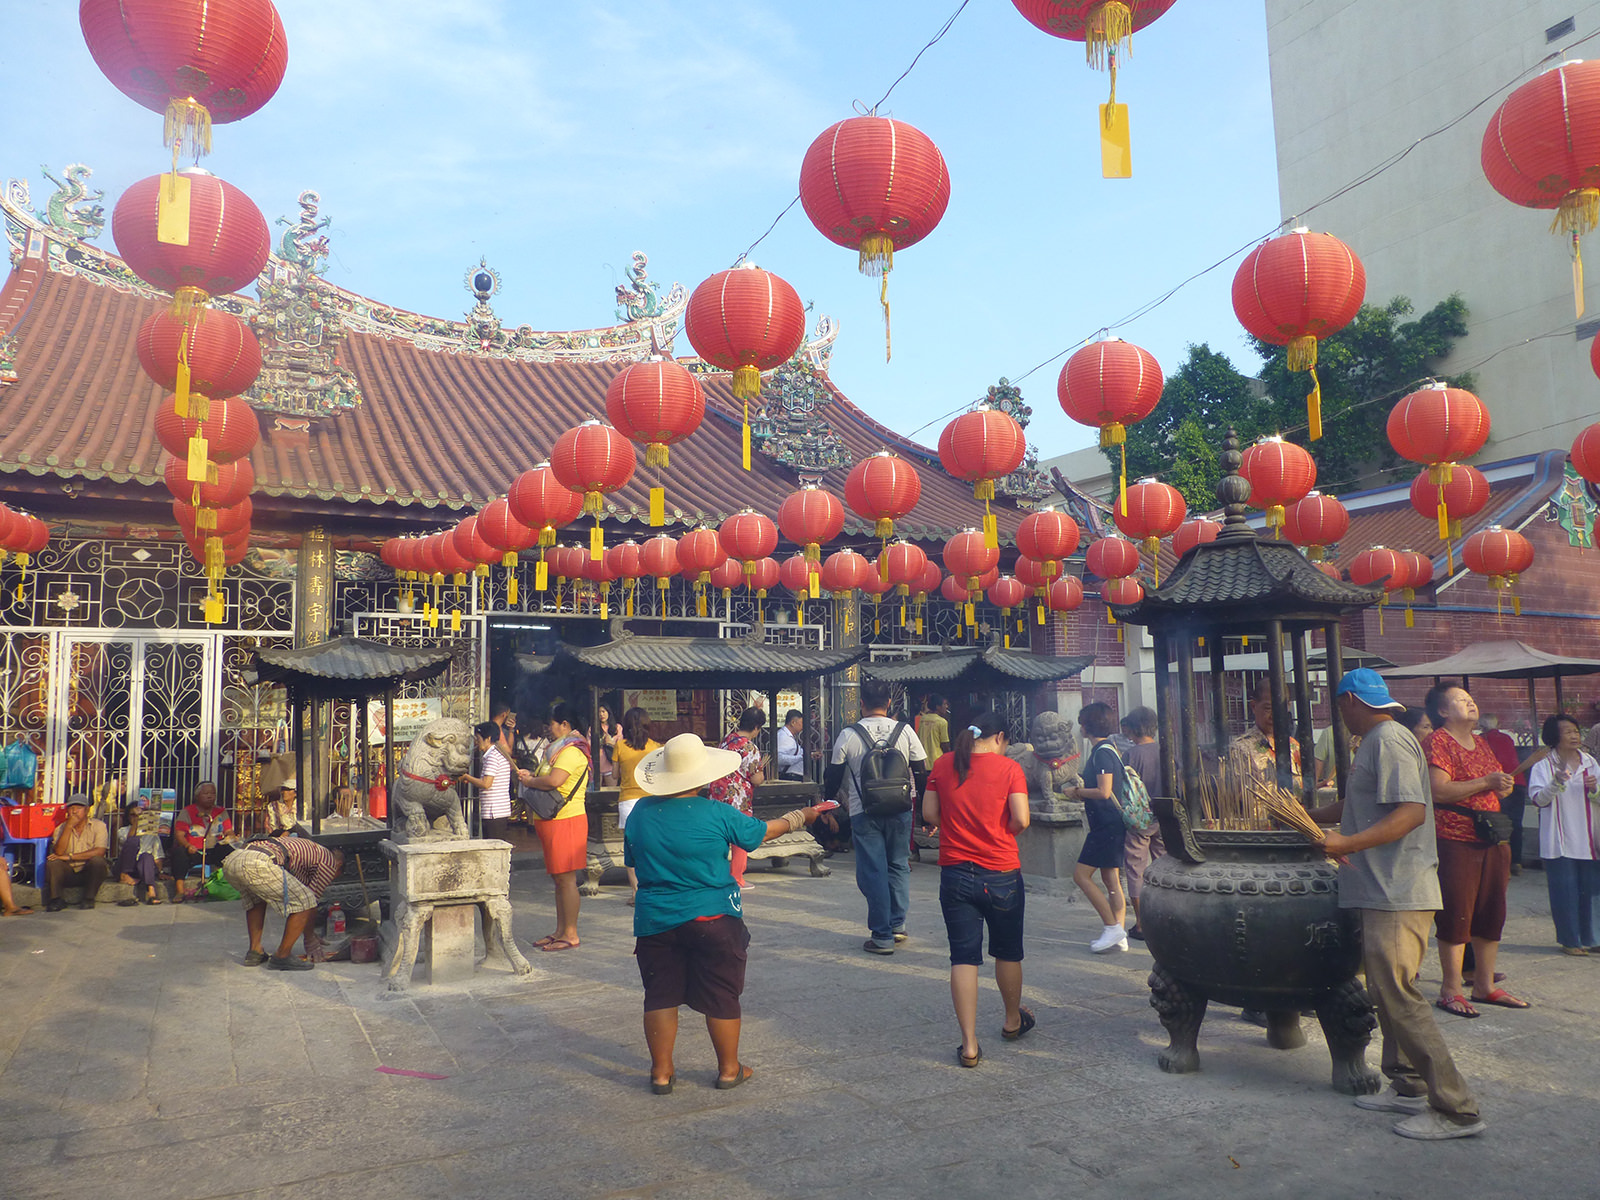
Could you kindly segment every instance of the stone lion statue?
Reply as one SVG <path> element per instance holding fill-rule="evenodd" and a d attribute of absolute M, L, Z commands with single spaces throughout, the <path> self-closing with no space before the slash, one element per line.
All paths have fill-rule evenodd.
<path fill-rule="evenodd" d="M 1067 799 L 1064 792 L 1081 784 L 1081 756 L 1078 738 L 1071 722 L 1057 711 L 1044 711 L 1034 717 L 1029 730 L 1032 741 L 1011 747 L 1009 754 L 1018 761 L 1028 782 L 1030 809 L 1033 816 L 1061 819 L 1082 815 L 1081 802 Z"/>
<path fill-rule="evenodd" d="M 394 836 L 396 841 L 414 841 L 470 838 L 470 831 L 464 819 L 456 782 L 470 767 L 473 741 L 468 724 L 461 719 L 445 717 L 430 722 L 411 744 L 400 766 L 391 794 L 396 817 Z M 448 833 L 433 831 L 433 822 L 441 816 L 448 820 Z"/>

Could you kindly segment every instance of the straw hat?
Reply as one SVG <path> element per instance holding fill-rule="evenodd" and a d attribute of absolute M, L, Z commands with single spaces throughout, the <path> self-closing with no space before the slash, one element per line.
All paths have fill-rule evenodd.
<path fill-rule="evenodd" d="M 635 781 L 645 794 L 658 796 L 671 795 L 696 789 L 731 774 L 739 768 L 741 755 L 734 751 L 708 747 L 699 737 L 691 733 L 683 733 L 669 739 L 664 746 L 641 759 L 635 768 Z"/>

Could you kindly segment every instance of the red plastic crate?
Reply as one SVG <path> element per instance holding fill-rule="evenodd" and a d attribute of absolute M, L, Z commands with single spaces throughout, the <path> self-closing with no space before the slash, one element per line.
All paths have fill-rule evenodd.
<path fill-rule="evenodd" d="M 50 837 L 59 822 L 58 818 L 62 808 L 61 804 L 36 804 L 34 805 L 8 806 L 4 808 L 5 825 L 13 839 Z"/>

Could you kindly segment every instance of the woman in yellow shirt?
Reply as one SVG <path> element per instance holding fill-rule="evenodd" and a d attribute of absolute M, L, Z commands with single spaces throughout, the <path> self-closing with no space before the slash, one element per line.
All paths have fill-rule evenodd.
<path fill-rule="evenodd" d="M 612 751 L 619 785 L 618 816 L 619 832 L 624 832 L 629 813 L 644 793 L 635 776 L 635 768 L 644 757 L 661 746 L 652 738 L 649 717 L 642 708 L 634 707 L 624 714 L 620 737 Z M 637 877 L 634 868 L 630 866 L 627 871 L 632 892 L 629 901 L 631 907 L 637 892 Z"/>
<path fill-rule="evenodd" d="M 577 877 L 586 867 L 588 838 L 586 800 L 590 762 L 590 746 L 578 724 L 578 716 L 567 703 L 559 702 L 551 708 L 548 766 L 540 775 L 521 768 L 517 774 L 523 786 L 534 790 L 559 792 L 565 801 L 554 817 L 548 820 L 535 820 L 535 828 L 543 847 L 546 871 L 554 882 L 557 930 L 534 944 L 543 951 L 565 950 L 579 946 L 577 924 L 580 902 Z"/>

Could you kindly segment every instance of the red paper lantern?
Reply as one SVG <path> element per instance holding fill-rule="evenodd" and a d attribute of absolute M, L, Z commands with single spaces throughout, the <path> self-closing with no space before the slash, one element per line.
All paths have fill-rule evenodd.
<path fill-rule="evenodd" d="M 1402 552 L 1408 564 L 1407 591 L 1414 591 L 1430 586 L 1433 581 L 1434 572 L 1431 558 L 1421 553 L 1407 550 Z"/>
<path fill-rule="evenodd" d="M 1310 561 L 1321 561 L 1327 546 L 1337 543 L 1347 535 L 1350 525 L 1350 517 L 1344 505 L 1335 498 L 1314 490 L 1309 492 L 1300 500 L 1285 508 L 1283 532 L 1289 541 L 1305 550 Z"/>
<path fill-rule="evenodd" d="M 1027 597 L 1028 590 L 1022 582 L 1013 577 L 1001 575 L 987 590 L 987 596 L 991 604 L 1002 609 L 1003 613 L 1009 615 L 1010 610 L 1024 603 Z"/>
<path fill-rule="evenodd" d="M 1076 610 L 1083 603 L 1084 593 L 1080 580 L 1072 576 L 1064 576 L 1050 585 L 1047 598 L 1050 609 L 1055 612 L 1064 612 Z"/>
<path fill-rule="evenodd" d="M 273 96 L 283 79 L 288 55 L 285 31 L 271 0 L 80 0 L 80 26 L 93 59 L 116 88 L 139 104 L 165 116 L 164 143 L 199 154 L 209 150 L 212 124 L 231 122 L 253 114 Z"/>
<path fill-rule="evenodd" d="M 139 329 L 136 345 L 141 368 L 163 389 L 186 396 L 192 392 L 208 398 L 239 396 L 255 382 L 261 369 L 261 352 L 258 339 L 245 321 L 219 309 L 197 309 L 180 318 L 163 309 L 147 317 Z M 180 390 L 180 367 L 187 365 L 188 385 Z"/>
<path fill-rule="evenodd" d="M 679 572 L 679 563 L 677 553 L 677 540 L 667 535 L 663 534 L 651 538 L 644 543 L 639 553 L 643 572 L 657 578 L 659 587 L 665 588 L 667 581 Z"/>
<path fill-rule="evenodd" d="M 1142 544 L 1142 549 L 1153 557 L 1159 552 L 1161 538 L 1173 535 L 1187 516 L 1187 506 L 1180 492 L 1172 486 L 1155 479 L 1143 479 L 1127 489 L 1124 502 L 1114 513 L 1114 521 L 1118 529 L 1127 537 Z"/>
<path fill-rule="evenodd" d="M 722 547 L 717 531 L 709 528 L 699 528 L 684 534 L 677 543 L 677 556 L 681 571 L 686 577 L 697 578 L 700 583 L 708 582 L 710 572 L 726 560 L 727 555 Z"/>
<path fill-rule="evenodd" d="M 842 549 L 831 554 L 822 564 L 819 583 L 822 589 L 833 593 L 836 597 L 844 595 L 855 589 L 863 587 L 877 578 L 872 566 L 861 554 L 849 549 Z"/>
<path fill-rule="evenodd" d="M 487 564 L 500 560 L 501 553 L 484 538 L 479 531 L 480 518 L 476 513 L 462 519 L 451 532 L 452 545 L 462 557 L 472 562 L 480 575 L 487 575 Z"/>
<path fill-rule="evenodd" d="M 859 461 L 848 475 L 845 487 L 845 501 L 859 516 L 874 521 L 876 536 L 886 539 L 894 535 L 894 521 L 907 515 L 917 504 L 921 493 L 920 477 L 913 466 L 886 449 Z"/>
<path fill-rule="evenodd" d="M 1600 422 L 1584 428 L 1573 441 L 1570 456 L 1574 468 L 1582 478 L 1591 483 L 1600 483 Z"/>
<path fill-rule="evenodd" d="M 517 554 L 538 544 L 539 530 L 524 524 L 512 512 L 508 499 L 497 499 L 485 507 L 479 515 L 478 534 L 491 547 L 498 551 L 502 566 L 514 569 L 517 565 Z"/>
<path fill-rule="evenodd" d="M 253 469 L 248 458 L 215 465 L 216 482 L 192 483 L 187 478 L 185 460 L 169 457 L 164 470 L 164 482 L 173 496 L 199 507 L 217 509 L 228 507 L 241 501 L 253 491 L 255 480 Z"/>
<path fill-rule="evenodd" d="M 995 494 L 993 481 L 1014 472 L 1023 463 L 1027 447 L 1023 428 L 1010 416 L 1001 410 L 984 406 L 958 416 L 945 427 L 939 441 L 939 458 L 946 472 L 956 478 L 974 484 L 974 498 L 991 501 Z"/>
<path fill-rule="evenodd" d="M 586 566 L 590 559 L 584 547 L 559 545 L 550 549 L 546 555 L 551 568 L 560 579 L 573 579 L 582 578 Z"/>
<path fill-rule="evenodd" d="M 1275 436 L 1262 439 L 1244 451 L 1240 473 L 1251 485 L 1250 502 L 1265 511 L 1267 526 L 1279 531 L 1284 524 L 1286 507 L 1304 498 L 1316 482 L 1316 465 L 1309 452 L 1296 444 Z"/>
<path fill-rule="evenodd" d="M 792 286 L 778 276 L 747 263 L 715 274 L 700 284 L 691 295 L 684 317 L 684 330 L 697 354 L 707 363 L 733 373 L 734 396 L 744 401 L 760 395 L 760 372 L 777 368 L 792 358 L 801 345 L 805 331 L 804 307 Z"/>
<path fill-rule="evenodd" d="M 596 419 L 590 419 L 562 434 L 557 440 L 551 454 L 549 467 L 561 485 L 573 492 L 583 494 L 583 512 L 598 518 L 604 509 L 604 497 L 621 489 L 633 476 L 637 463 L 637 457 L 631 442 L 616 429 Z"/>
<path fill-rule="evenodd" d="M 814 582 L 819 582 L 821 569 L 820 563 L 807 557 L 804 553 L 796 553 L 779 564 L 779 581 L 798 597 L 814 596 L 820 588 L 812 586 Z"/>
<path fill-rule="evenodd" d="M 1100 592 L 1103 601 L 1108 605 L 1118 605 L 1125 606 L 1139 603 L 1144 598 L 1145 592 L 1141 584 L 1130 576 L 1106 579 L 1101 585 Z"/>
<path fill-rule="evenodd" d="M 1041 561 L 1064 559 L 1076 552 L 1081 538 L 1079 527 L 1070 515 L 1053 508 L 1048 508 L 1029 513 L 1019 524 L 1016 537 L 1019 552 L 1030 558 Z"/>
<path fill-rule="evenodd" d="M 444 573 L 455 576 L 455 583 L 458 587 L 465 582 L 465 576 L 473 571 L 478 563 L 461 551 L 457 546 L 453 538 L 454 528 L 433 535 L 435 560 Z"/>
<path fill-rule="evenodd" d="M 1020 554 L 1014 566 L 1014 576 L 1025 585 L 1041 592 L 1050 586 L 1053 579 L 1059 576 L 1061 565 L 1057 560 L 1040 561 Z"/>
<path fill-rule="evenodd" d="M 1344 577 L 1343 573 L 1337 563 L 1330 561 L 1318 561 L 1315 564 L 1319 570 L 1332 579 L 1342 581 Z"/>
<path fill-rule="evenodd" d="M 821 561 L 820 545 L 837 537 L 842 530 L 845 518 L 844 506 L 832 493 L 814 484 L 809 484 L 785 497 L 778 510 L 777 524 L 784 537 L 793 543 L 802 546 L 805 556 L 813 561 Z"/>
<path fill-rule="evenodd" d="M 219 398 L 208 401 L 205 419 L 178 416 L 177 397 L 175 393 L 166 397 L 158 408 L 154 423 L 156 439 L 172 457 L 187 459 L 192 452 L 215 463 L 228 463 L 246 457 L 260 441 L 258 417 L 248 403 L 238 398 Z M 190 449 L 197 438 L 206 444 L 197 450 Z M 190 412 L 196 411 L 191 403 Z"/>
<path fill-rule="evenodd" d="M 1490 500 L 1490 486 L 1482 472 L 1469 465 L 1455 463 L 1449 482 L 1441 484 L 1435 482 L 1428 471 L 1421 472 L 1410 487 L 1410 500 L 1415 511 L 1431 520 L 1443 519 L 1449 522 L 1448 539 L 1460 538 L 1460 520 L 1479 513 Z"/>
<path fill-rule="evenodd" d="M 1120 490 L 1126 490 L 1126 426 L 1146 419 L 1160 400 L 1164 383 L 1158 360 L 1141 348 L 1118 339 L 1107 339 L 1084 347 L 1069 357 L 1057 379 L 1058 400 L 1063 411 L 1075 422 L 1099 429 L 1101 448 L 1121 447 Z"/>
<path fill-rule="evenodd" d="M 1118 536 L 1107 536 L 1098 539 L 1089 545 L 1085 557 L 1086 565 L 1090 573 L 1102 579 L 1115 579 L 1133 575 L 1138 571 L 1140 563 L 1139 550 L 1132 542 Z"/>
<path fill-rule="evenodd" d="M 1232 297 L 1236 317 L 1248 332 L 1267 343 L 1287 346 L 1287 367 L 1292 371 L 1309 371 L 1312 389 L 1307 398 L 1310 441 L 1321 438 L 1320 386 L 1316 373 L 1318 341 L 1345 327 L 1357 314 L 1364 299 L 1366 280 L 1363 263 L 1347 245 L 1332 235 L 1297 229 L 1257 246 L 1242 262 L 1233 280 Z"/>
<path fill-rule="evenodd" d="M 622 435 L 645 446 L 645 466 L 664 470 L 669 464 L 669 447 L 687 438 L 699 428 L 705 413 L 705 395 L 699 380 L 686 368 L 672 359 L 658 359 L 626 366 L 609 384 L 606 400 L 607 416 Z M 660 527 L 665 521 L 664 488 L 658 484 L 649 489 L 649 518 L 651 526 Z"/>
<path fill-rule="evenodd" d="M 767 556 L 776 548 L 778 533 L 776 526 L 770 518 L 752 509 L 746 509 L 727 518 L 718 529 L 718 537 L 722 548 L 727 555 L 741 564 L 745 573 L 753 572 L 755 562 Z"/>
<path fill-rule="evenodd" d="M 190 184 L 188 242 L 181 245 L 158 240 L 158 202 L 162 189 L 169 185 L 170 175 L 150 176 L 131 185 L 118 201 L 113 212 L 112 233 L 119 253 L 134 274 L 156 288 L 174 293 L 177 318 L 209 297 L 233 293 L 251 284 L 265 267 L 272 243 L 267 224 L 252 200 L 237 188 L 199 168 L 187 168 L 178 174 Z"/>
<path fill-rule="evenodd" d="M 1388 439 L 1396 452 L 1410 460 L 1431 465 L 1456 462 L 1473 456 L 1482 449 L 1490 433 L 1491 422 L 1487 407 L 1471 392 L 1436 382 L 1402 398 L 1391 411 L 1387 424 Z"/>
<path fill-rule="evenodd" d="M 895 587 L 898 594 L 902 596 L 908 595 L 929 565 L 927 554 L 914 544 L 902 541 L 895 541 L 886 546 L 881 553 L 875 565 L 877 574 L 887 585 Z"/>
<path fill-rule="evenodd" d="M 757 560 L 751 565 L 752 569 L 745 575 L 745 583 L 747 588 L 754 591 L 759 598 L 765 598 L 768 592 L 780 582 L 779 565 L 775 558 L 768 556 Z"/>
<path fill-rule="evenodd" d="M 1180 559 L 1197 545 L 1214 541 L 1223 528 L 1220 523 L 1203 518 L 1196 518 L 1182 523 L 1172 536 L 1172 547 L 1174 555 Z"/>
<path fill-rule="evenodd" d="M 860 273 L 881 278 L 880 301 L 885 315 L 887 360 L 889 311 L 887 288 L 895 250 L 908 248 L 936 228 L 949 202 L 950 184 L 945 161 L 932 140 L 910 124 L 874 114 L 846 118 L 827 129 L 811 144 L 802 162 L 799 185 L 800 198 L 806 214 L 821 233 L 836 244 L 857 250 Z"/>
<path fill-rule="evenodd" d="M 33 514 L 17 514 L 25 524 L 25 529 L 19 530 L 12 547 L 18 563 L 25 566 L 28 556 L 35 555 L 48 544 L 50 537 L 50 527 L 42 520 Z"/>
<path fill-rule="evenodd" d="M 604 561 L 614 577 L 629 581 L 637 579 L 645 572 L 641 548 L 637 542 L 629 540 L 621 544 L 607 549 Z"/>
<path fill-rule="evenodd" d="M 172 503 L 173 515 L 179 526 L 189 536 L 197 533 L 226 538 L 250 527 L 253 517 L 253 503 L 248 496 L 236 504 L 224 508 L 211 510 L 209 527 L 202 529 L 200 523 L 202 510 L 194 508 L 183 500 L 175 499 Z"/>
<path fill-rule="evenodd" d="M 722 562 L 710 572 L 709 584 L 724 591 L 726 596 L 732 589 L 744 583 L 745 577 L 741 563 L 736 559 L 730 557 Z"/>
<path fill-rule="evenodd" d="M 938 564 L 929 560 L 924 567 L 919 577 L 912 586 L 920 599 L 924 599 L 929 595 L 938 591 L 944 577 L 942 570 Z"/>
<path fill-rule="evenodd" d="M 21 515 L 6 505 L 0 502 L 0 551 L 10 551 L 12 538 L 26 527 Z"/>
<path fill-rule="evenodd" d="M 1375 546 L 1357 555 L 1351 562 L 1349 568 L 1349 579 L 1358 585 L 1370 587 L 1381 583 L 1386 592 L 1403 588 L 1410 577 L 1412 566 L 1401 552 L 1381 546 Z"/>
<path fill-rule="evenodd" d="M 963 605 L 971 603 L 974 589 L 969 588 L 965 578 L 952 575 L 944 578 L 940 588 L 940 594 L 947 600 L 956 604 Z"/>
<path fill-rule="evenodd" d="M 1577 314 L 1584 314 L 1579 238 L 1594 228 L 1600 216 L 1600 61 L 1566 61 L 1516 88 L 1491 117 L 1481 143 L 1481 165 L 1487 180 L 1503 197 L 1523 207 L 1556 210 L 1550 232 L 1570 236 L 1575 263 L 1574 280 Z"/>
<path fill-rule="evenodd" d="M 1519 576 L 1530 568 L 1534 560 L 1534 550 L 1528 539 L 1518 532 L 1492 525 L 1468 537 L 1462 547 L 1464 564 L 1473 573 L 1487 576 L 1490 586 L 1498 591 L 1512 591 Z M 1520 598 L 1512 592 L 1514 611 L 1520 616 Z"/>
<path fill-rule="evenodd" d="M 506 498 L 511 515 L 524 526 L 538 532 L 540 545 L 549 546 L 554 544 L 557 530 L 577 519 L 583 511 L 585 497 L 560 483 L 549 463 L 541 463 L 520 475 L 514 482 Z"/>
<path fill-rule="evenodd" d="M 942 555 L 944 566 L 964 586 L 971 586 L 970 581 L 997 567 L 999 556 L 998 548 L 987 545 L 983 533 L 975 529 L 967 529 L 957 533 L 947 540 Z"/>

